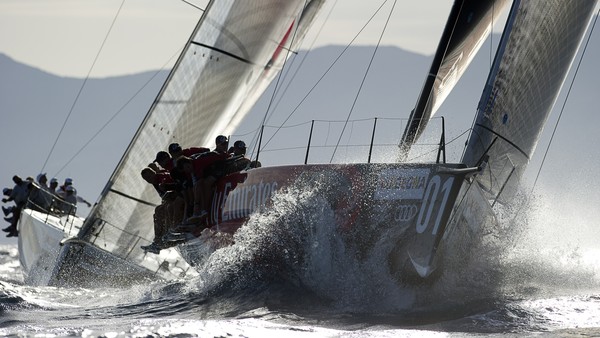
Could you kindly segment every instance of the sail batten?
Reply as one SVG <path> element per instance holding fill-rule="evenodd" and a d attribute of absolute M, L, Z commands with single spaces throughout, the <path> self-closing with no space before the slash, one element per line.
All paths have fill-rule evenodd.
<path fill-rule="evenodd" d="M 243 62 L 250 64 L 255 64 L 250 60 L 249 60 L 245 57 L 239 56 L 233 53 L 228 52 L 224 50 L 218 48 L 214 46 L 210 46 L 200 42 L 196 42 L 194 40 L 192 43 L 199 46 L 204 47 L 211 50 L 216 51 L 225 55 L 236 59 Z"/>

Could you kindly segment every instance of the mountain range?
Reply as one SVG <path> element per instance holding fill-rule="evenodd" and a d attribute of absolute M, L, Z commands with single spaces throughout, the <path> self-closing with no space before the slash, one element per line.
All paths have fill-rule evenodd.
<path fill-rule="evenodd" d="M 0 132 L 4 156 L 11 159 L 0 169 L 1 182 L 6 186 L 12 185 L 10 178 L 15 174 L 34 177 L 42 170 L 62 181 L 66 177 L 72 177 L 80 194 L 90 200 L 95 200 L 121 157 L 168 74 L 165 70 L 116 77 L 83 79 L 60 77 L 26 65 L 0 54 L 0 110 L 4 119 Z M 431 58 L 392 47 L 383 47 L 378 52 L 379 61 L 372 67 L 356 105 L 352 119 L 370 116 L 406 117 L 420 89 L 423 78 Z M 319 118 L 345 120 L 364 72 L 365 67 L 373 51 L 373 47 L 353 47 L 345 54 L 287 124 L 293 124 Z M 330 46 L 313 50 L 307 57 L 301 70 L 295 78 L 276 112 L 268 124 L 278 124 L 314 84 L 341 51 L 343 46 Z M 257 129 L 269 103 L 276 80 L 238 128 L 242 135 Z M 295 59 L 296 64 L 307 52 L 301 52 Z M 271 161 L 261 158 L 265 164 Z M 406 64 L 411 66 L 392 66 Z"/>
<path fill-rule="evenodd" d="M 92 202 L 97 198 L 169 73 L 165 69 L 117 77 L 84 79 L 60 77 L 18 62 L 0 53 L 0 110 L 1 114 L 0 137 L 3 160 L 0 169 L 0 181 L 3 186 L 12 186 L 11 177 L 16 174 L 35 177 L 41 170 L 61 180 L 71 176 L 80 194 Z M 254 144 L 256 132 L 266 115 L 270 116 L 266 124 L 289 126 L 313 120 L 344 120 L 372 119 L 352 130 L 352 122 L 347 126 L 343 137 L 328 122 L 328 145 L 360 132 L 370 136 L 374 117 L 382 118 L 381 128 L 387 127 L 394 140 L 402 134 L 401 121 L 388 122 L 384 119 L 407 118 L 416 100 L 430 66 L 431 58 L 395 47 L 379 47 L 368 72 L 367 68 L 374 51 L 372 46 L 350 47 L 323 79 L 319 80 L 345 47 L 341 46 L 325 46 L 308 52 L 302 51 L 288 62 L 281 79 L 277 78 L 241 124 L 233 137 L 245 139 L 247 143 Z M 600 166 L 600 150 L 588 145 L 597 143 L 598 105 L 595 100 L 598 90 L 599 67 L 594 64 L 600 55 L 600 42 L 592 40 L 575 81 L 548 154 L 544 170 L 549 167 L 548 186 L 557 189 L 585 184 L 579 176 L 593 174 Z M 437 115 L 445 117 L 447 141 L 469 130 L 493 56 L 483 48 Z M 541 140 L 531 166 L 537 172 L 564 101 L 577 63 L 577 58 Z M 305 145 L 308 138 L 308 125 L 298 134 L 283 132 L 284 136 Z M 260 161 L 267 165 L 285 157 L 275 151 L 271 157 L 265 152 Z M 451 151 L 449 160 L 458 161 L 464 140 L 463 135 L 456 149 Z M 300 149 L 297 162 L 303 162 L 305 149 Z M 276 148 L 263 139 L 265 150 Z M 303 67 L 292 77 L 301 61 Z M 279 104 L 280 94 L 283 90 L 286 94 Z M 272 95 L 275 87 L 279 94 Z M 213 146 L 209 145 L 183 145 L 188 146 Z M 82 213 L 88 213 L 83 206 Z"/>

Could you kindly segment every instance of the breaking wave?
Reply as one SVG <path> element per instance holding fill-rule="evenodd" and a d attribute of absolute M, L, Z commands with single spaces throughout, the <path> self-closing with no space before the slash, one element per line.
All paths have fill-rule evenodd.
<path fill-rule="evenodd" d="M 382 231 L 373 249 L 361 254 L 343 241 L 337 228 L 335 214 L 327 202 L 327 195 L 331 177 L 311 178 L 311 184 L 298 184 L 277 193 L 273 198 L 273 205 L 268 209 L 255 212 L 245 226 L 236 233 L 233 245 L 217 250 L 199 270 L 201 275 L 194 284 L 200 292 L 210 290 L 215 295 L 251 300 L 246 308 L 256 307 L 256 302 L 276 308 L 299 311 L 318 308 L 332 314 L 352 313 L 359 314 L 398 314 L 409 317 L 413 314 L 431 313 L 438 316 L 450 309 L 457 316 L 485 311 L 496 306 L 498 302 L 509 302 L 543 292 L 558 296 L 564 295 L 567 287 L 575 291 L 587 286 L 592 292 L 600 290 L 600 282 L 596 270 L 598 266 L 584 264 L 582 251 L 570 246 L 564 253 L 551 248 L 546 255 L 543 243 L 535 243 L 530 239 L 532 226 L 540 216 L 539 209 L 532 205 L 528 211 L 520 213 L 509 207 L 500 207 L 497 227 L 484 230 L 468 250 L 469 257 L 458 255 L 452 250 L 464 250 L 463 243 L 453 243 L 446 248 L 445 254 L 458 259 L 446 259 L 443 273 L 432 283 L 407 285 L 399 283 L 389 272 L 386 259 L 396 242 L 393 231 Z"/>

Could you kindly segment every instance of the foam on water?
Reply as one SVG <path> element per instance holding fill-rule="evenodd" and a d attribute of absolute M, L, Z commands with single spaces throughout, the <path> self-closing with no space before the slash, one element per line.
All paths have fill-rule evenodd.
<path fill-rule="evenodd" d="M 188 284 L 193 291 L 201 294 L 226 292 L 229 296 L 259 293 L 268 294 L 270 304 L 285 306 L 305 296 L 320 306 L 326 305 L 326 311 L 333 313 L 406 313 L 416 310 L 438 312 L 452 307 L 477 308 L 481 306 L 485 308 L 497 301 L 526 297 L 533 292 L 560 295 L 567 287 L 576 292 L 590 285 L 592 290 L 600 290 L 597 272 L 597 260 L 591 251 L 567 245 L 560 251 L 548 241 L 536 241 L 531 238 L 539 233 L 536 224 L 549 224 L 548 215 L 532 205 L 525 212 L 517 213 L 515 208 L 499 207 L 498 227 L 487 229 L 480 234 L 475 243 L 451 243 L 444 254 L 451 258 L 444 261 L 443 273 L 433 282 L 421 285 L 402 285 L 388 272 L 387 257 L 396 242 L 393 228 L 383 226 L 375 245 L 365 256 L 358 255 L 354 248 L 346 246 L 338 231 L 334 213 L 326 202 L 329 178 L 325 177 L 309 185 L 298 184 L 275 195 L 272 207 L 254 213 L 247 224 L 236 233 L 233 245 L 218 250 L 199 268 L 200 277 Z M 272 285 L 284 286 L 280 294 L 274 297 Z"/>
<path fill-rule="evenodd" d="M 291 305 L 301 299 L 305 300 L 309 298 L 316 303 L 327 304 L 328 310 L 369 313 L 380 311 L 386 312 L 409 307 L 412 303 L 412 291 L 399 286 L 387 271 L 386 257 L 391 244 L 382 245 L 364 258 L 359 258 L 354 249 L 346 247 L 338 231 L 334 212 L 326 201 L 329 178 L 323 176 L 321 181 L 310 183 L 310 190 L 300 183 L 274 196 L 273 205 L 266 210 L 261 210 L 251 215 L 250 220 L 234 235 L 234 244 L 218 250 L 201 266 L 197 285 L 200 292 L 227 285 L 227 291 L 240 290 L 247 293 L 252 285 L 261 291 L 264 285 L 277 285 L 287 290 L 280 301 L 282 306 Z"/>

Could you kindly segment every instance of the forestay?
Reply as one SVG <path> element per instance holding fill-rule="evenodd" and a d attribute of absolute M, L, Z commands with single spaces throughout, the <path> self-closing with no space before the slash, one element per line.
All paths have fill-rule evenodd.
<path fill-rule="evenodd" d="M 543 128 L 574 58 L 596 4 L 596 0 L 516 0 L 513 5 L 492 70 L 489 76 L 477 109 L 477 118 L 463 160 L 467 166 L 485 165 L 485 171 L 478 176 L 478 181 L 483 188 L 490 193 L 490 198 L 509 198 L 514 192 L 518 181 L 531 157 Z"/>
<path fill-rule="evenodd" d="M 183 147 L 196 146 L 214 146 L 214 138 L 220 133 L 228 136 L 281 68 L 289 50 L 297 47 L 323 1 L 287 0 L 256 0 L 248 1 L 218 0 L 209 4 L 170 75 L 121 161 L 104 190 L 100 201 L 90 214 L 79 237 L 120 257 L 142 262 L 144 252 L 138 246 L 141 237 L 149 242 L 153 236 L 153 217 L 154 205 L 160 202 L 155 190 L 141 178 L 140 171 L 149 163 L 153 161 L 157 152 L 166 149 L 171 142 L 179 142 Z"/>

